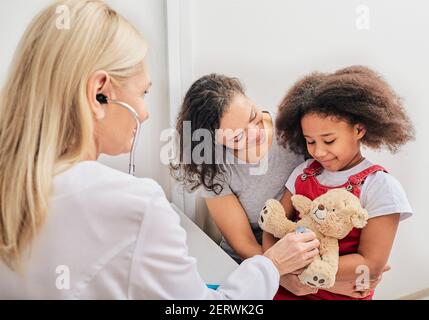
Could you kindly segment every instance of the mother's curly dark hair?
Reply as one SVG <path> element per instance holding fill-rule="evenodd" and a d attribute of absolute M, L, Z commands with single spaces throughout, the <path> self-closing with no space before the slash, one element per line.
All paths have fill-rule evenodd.
<path fill-rule="evenodd" d="M 402 105 L 401 100 L 384 80 L 377 73 L 370 69 L 362 66 L 350 66 L 331 74 L 317 73 L 310 74 L 299 81 L 290 89 L 280 105 L 276 122 L 277 133 L 280 143 L 291 148 L 295 153 L 308 156 L 306 141 L 302 133 L 301 120 L 306 114 L 316 114 L 324 116 L 332 116 L 346 121 L 352 125 L 361 124 L 366 128 L 366 133 L 361 142 L 370 148 L 377 149 L 385 147 L 392 152 L 396 152 L 400 146 L 414 138 L 414 128 Z"/>
<path fill-rule="evenodd" d="M 176 130 L 179 136 L 178 147 L 178 159 L 174 162 L 170 163 L 170 172 L 173 178 L 184 186 L 188 191 L 192 191 L 201 186 L 217 194 L 222 192 L 225 181 L 225 173 L 227 169 L 225 163 L 225 154 L 223 151 L 221 155 L 216 154 L 217 149 L 215 142 L 215 131 L 220 128 L 220 122 L 225 112 L 236 95 L 245 95 L 245 89 L 241 82 L 236 78 L 229 77 L 221 74 L 210 74 L 200 78 L 192 84 L 186 94 L 176 121 Z M 192 139 L 195 133 L 202 129 L 208 131 L 212 138 L 201 142 Z M 199 162 L 194 156 L 195 151 L 198 151 L 197 155 L 202 156 Z M 186 129 L 186 123 L 190 126 Z M 202 143 L 204 147 L 200 150 Z M 219 159 L 222 155 L 223 159 Z"/>

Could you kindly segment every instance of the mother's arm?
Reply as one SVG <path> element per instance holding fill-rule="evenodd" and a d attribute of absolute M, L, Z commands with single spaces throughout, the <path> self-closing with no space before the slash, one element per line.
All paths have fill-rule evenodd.
<path fill-rule="evenodd" d="M 362 266 L 366 267 L 368 279 L 369 288 L 364 288 L 364 291 L 369 293 L 369 289 L 374 289 L 378 284 L 382 278 L 382 274 L 390 269 L 387 265 L 388 260 L 397 230 L 400 218 L 400 214 L 391 214 L 370 219 L 366 227 L 362 230 L 358 253 L 341 256 L 339 262 L 339 268 L 337 274 L 337 281 L 339 284 L 344 283 L 347 287 L 347 283 L 355 288 L 357 279 L 359 275 L 357 267 Z M 329 289 L 329 291 L 343 294 L 341 285 L 335 285 L 334 288 Z M 354 289 L 355 292 L 360 289 Z"/>
<path fill-rule="evenodd" d="M 235 195 L 226 195 L 226 196 L 214 198 L 206 198 L 206 203 L 212 218 L 222 234 L 233 249 L 242 259 L 245 259 L 256 255 L 260 255 L 263 253 L 262 248 L 257 241 L 253 233 L 249 222 L 247 216 L 238 199 Z"/>

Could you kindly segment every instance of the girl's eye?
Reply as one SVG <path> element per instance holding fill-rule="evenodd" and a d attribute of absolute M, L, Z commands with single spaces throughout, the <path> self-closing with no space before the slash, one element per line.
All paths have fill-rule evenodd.
<path fill-rule="evenodd" d="M 238 142 L 243 138 L 244 134 L 242 131 L 239 135 L 234 138 L 234 142 Z"/>
<path fill-rule="evenodd" d="M 329 144 L 327 145 L 334 143 L 336 140 L 335 139 L 331 141 L 325 141 L 325 144 Z"/>
<path fill-rule="evenodd" d="M 313 142 L 307 141 L 305 142 L 309 145 L 315 144 L 314 140 Z"/>
<path fill-rule="evenodd" d="M 144 97 L 149 94 L 149 91 L 145 91 L 143 94 L 143 98 Z"/>

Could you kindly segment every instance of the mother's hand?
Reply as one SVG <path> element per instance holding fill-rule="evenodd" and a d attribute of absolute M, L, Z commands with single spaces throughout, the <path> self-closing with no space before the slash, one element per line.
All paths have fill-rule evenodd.
<path fill-rule="evenodd" d="M 300 234 L 291 233 L 286 235 L 265 252 L 263 255 L 272 260 L 279 272 L 280 276 L 299 270 L 311 263 L 319 253 L 318 248 L 320 244 L 315 235 L 312 231 Z"/>
<path fill-rule="evenodd" d="M 382 279 L 383 273 L 390 270 L 390 266 L 386 265 L 382 274 L 378 278 L 369 280 L 369 288 L 365 288 L 361 289 L 356 287 L 356 283 L 353 281 L 336 281 L 334 286 L 332 288 L 326 289 L 326 291 L 347 296 L 354 298 L 364 298 L 370 295 L 372 290 L 376 288 Z"/>

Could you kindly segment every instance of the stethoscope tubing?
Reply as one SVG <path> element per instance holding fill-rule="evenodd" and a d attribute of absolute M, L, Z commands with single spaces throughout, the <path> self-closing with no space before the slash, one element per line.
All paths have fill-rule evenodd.
<path fill-rule="evenodd" d="M 136 170 L 135 161 L 135 153 L 138 143 L 139 136 L 141 124 L 137 113 L 134 108 L 129 105 L 126 103 L 119 101 L 115 100 L 111 100 L 109 99 L 108 101 L 109 103 L 118 105 L 128 110 L 132 115 L 136 123 L 136 128 L 131 149 L 129 161 L 129 174 L 133 176 L 135 176 L 135 168 Z"/>

